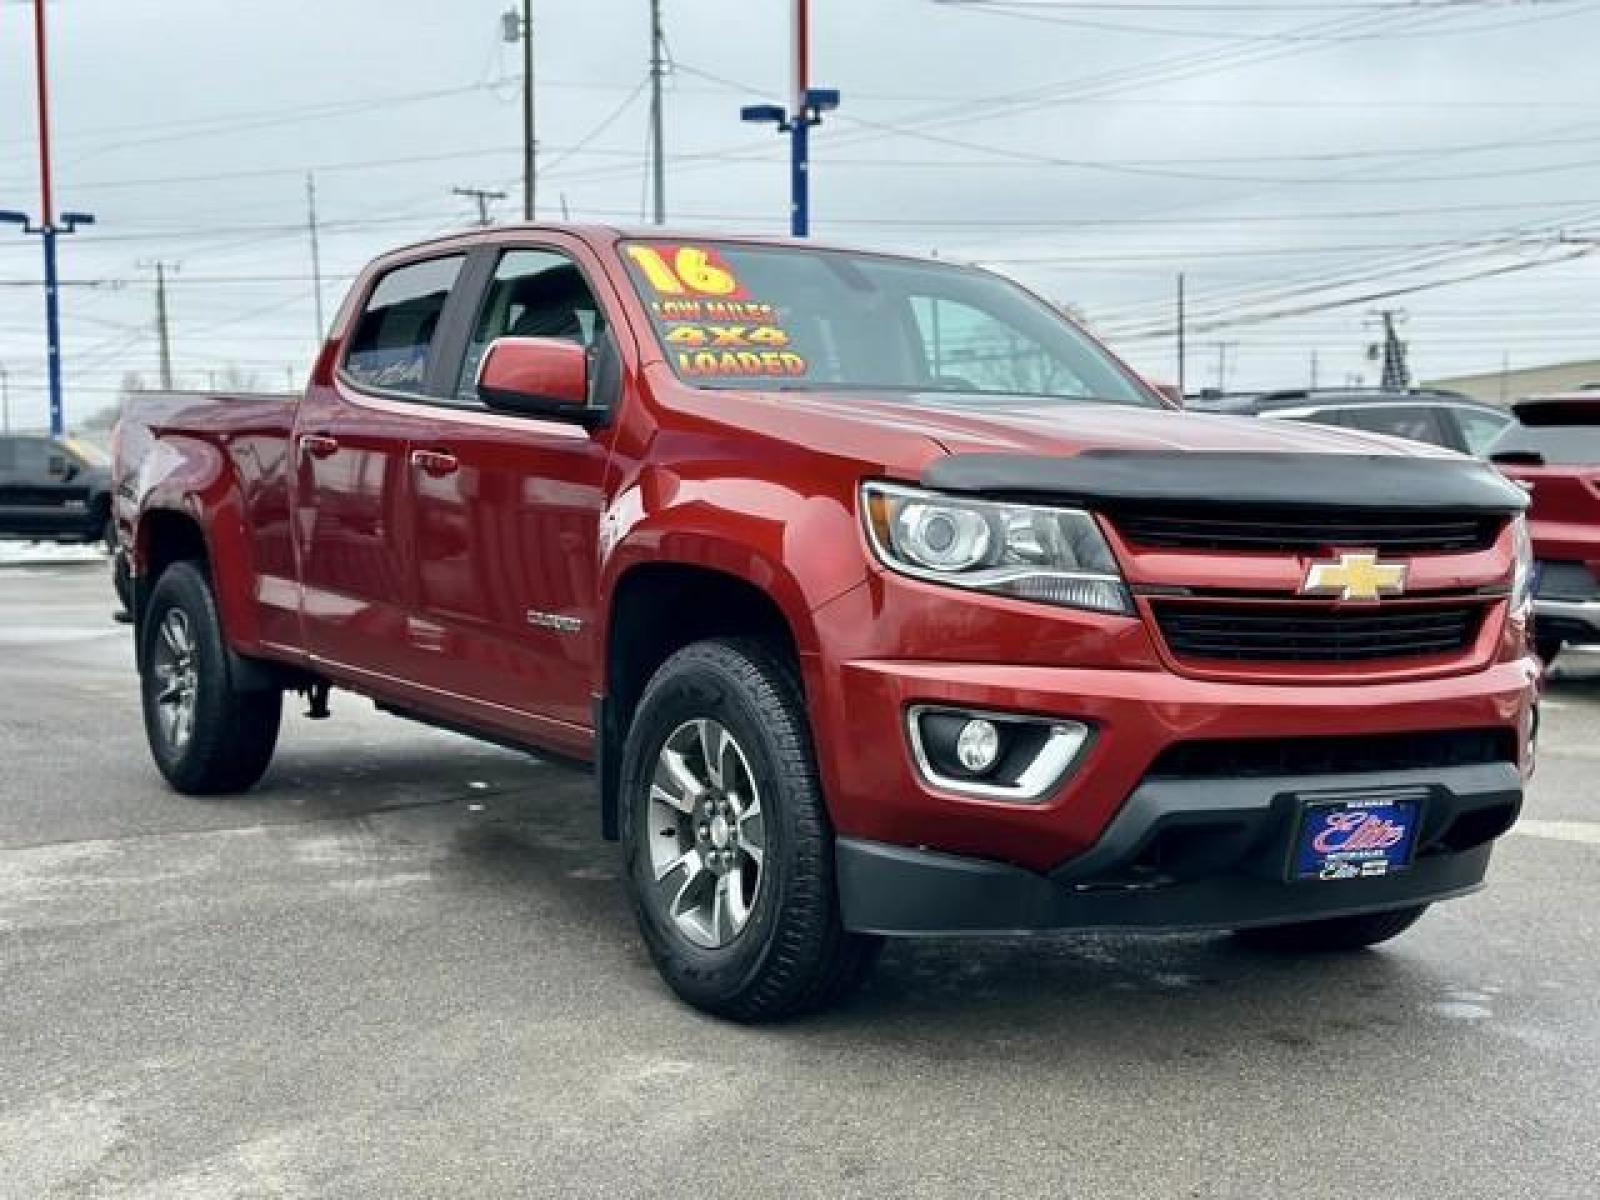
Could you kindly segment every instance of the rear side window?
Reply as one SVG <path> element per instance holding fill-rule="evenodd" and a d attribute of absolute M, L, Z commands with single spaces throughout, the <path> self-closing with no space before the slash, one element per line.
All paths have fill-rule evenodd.
<path fill-rule="evenodd" d="M 420 392 L 426 378 L 442 312 L 465 258 L 457 255 L 406 265 L 383 275 L 370 295 L 353 333 L 344 366 L 349 376 L 360 384 L 390 390 Z"/>
<path fill-rule="evenodd" d="M 1346 426 L 1449 448 L 1455 448 L 1453 439 L 1444 428 L 1436 409 L 1417 406 L 1374 406 L 1343 410 L 1341 423 Z"/>
<path fill-rule="evenodd" d="M 1515 423 L 1507 427 L 1491 448 L 1490 455 L 1493 459 L 1559 466 L 1600 466 L 1600 425 L 1551 425 L 1531 426 Z"/>
<path fill-rule="evenodd" d="M 48 474 L 52 454 L 60 454 L 48 439 L 37 437 L 20 437 L 11 442 L 11 467 L 17 474 L 32 478 L 41 478 Z"/>

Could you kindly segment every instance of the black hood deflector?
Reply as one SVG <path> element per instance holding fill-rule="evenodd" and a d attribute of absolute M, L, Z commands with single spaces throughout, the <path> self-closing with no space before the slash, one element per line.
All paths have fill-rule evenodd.
<path fill-rule="evenodd" d="M 1508 514 L 1525 510 L 1529 497 L 1485 462 L 1465 458 L 1258 452 L 1157 451 L 1099 448 L 1075 456 L 1049 457 L 999 453 L 959 454 L 933 462 L 922 472 L 921 483 L 934 490 L 1022 499 L 1093 504 L 1107 509 L 1181 505 L 1202 508 L 1341 509 L 1369 511 L 1449 511 L 1459 513 Z"/>

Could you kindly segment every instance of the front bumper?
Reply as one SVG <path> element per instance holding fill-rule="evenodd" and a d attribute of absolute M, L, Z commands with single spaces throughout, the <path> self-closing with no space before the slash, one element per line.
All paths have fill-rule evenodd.
<path fill-rule="evenodd" d="M 1331 681 L 1301 684 L 1233 683 L 1189 678 L 1163 671 L 873 660 L 847 662 L 815 689 L 812 710 L 831 813 L 838 836 L 1012 864 L 1042 875 L 1086 854 L 1104 837 L 1137 792 L 1160 779 L 1212 784 L 1240 773 L 1224 766 L 1206 770 L 1204 781 L 1189 767 L 1157 769 L 1174 747 L 1238 744 L 1285 748 L 1284 766 L 1246 771 L 1252 777 L 1225 786 L 1252 789 L 1267 775 L 1305 776 L 1380 769 L 1339 755 L 1327 760 L 1300 758 L 1293 749 L 1309 742 L 1336 738 L 1357 753 L 1373 738 L 1402 749 L 1381 764 L 1387 781 L 1412 768 L 1444 770 L 1464 762 L 1424 758 L 1424 739 L 1439 731 L 1491 731 L 1524 750 L 1540 668 L 1531 656 L 1444 678 L 1353 685 Z M 919 704 L 1070 719 L 1091 725 L 1094 740 L 1062 784 L 1037 803 L 1009 803 L 956 795 L 929 785 L 918 771 L 906 735 L 905 714 Z M 1420 738 L 1412 755 L 1409 734 Z"/>
<path fill-rule="evenodd" d="M 1094 846 L 1048 874 L 1001 862 L 846 837 L 837 842 L 838 879 L 845 926 L 856 931 L 890 935 L 998 934 L 1071 929 L 1169 930 L 1234 928 L 1336 917 L 1423 904 L 1471 892 L 1481 886 L 1494 840 L 1516 820 L 1522 797 L 1521 774 L 1512 763 L 1487 763 L 1401 772 L 1233 779 L 1153 780 L 1139 786 Z M 1415 860 L 1408 869 L 1389 876 L 1333 882 L 1286 880 L 1286 861 L 1303 800 L 1320 793 L 1402 791 L 1420 797 L 1423 809 Z"/>

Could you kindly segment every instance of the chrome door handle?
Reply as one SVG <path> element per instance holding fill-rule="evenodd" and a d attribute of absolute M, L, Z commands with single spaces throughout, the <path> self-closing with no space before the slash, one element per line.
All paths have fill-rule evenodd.
<path fill-rule="evenodd" d="M 411 465 L 431 476 L 440 477 L 455 473 L 459 468 L 459 462 L 455 456 L 445 451 L 431 450 L 413 450 L 410 456 Z"/>
<path fill-rule="evenodd" d="M 315 458 L 326 458 L 337 452 L 339 448 L 339 442 L 331 436 L 316 434 L 302 434 L 299 439 L 299 446 L 303 453 Z"/>

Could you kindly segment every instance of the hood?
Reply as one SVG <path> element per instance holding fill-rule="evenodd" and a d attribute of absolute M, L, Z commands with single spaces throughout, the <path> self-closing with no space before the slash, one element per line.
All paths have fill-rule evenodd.
<path fill-rule="evenodd" d="M 870 393 L 840 393 L 782 393 L 777 398 L 785 410 L 808 419 L 824 417 L 867 433 L 935 441 L 947 454 L 1014 454 L 1059 457 L 1106 449 L 1154 452 L 1215 452 L 1374 455 L 1408 458 L 1455 457 L 1451 452 L 1419 443 L 1354 430 L 1290 421 L 1115 405 L 999 399 L 992 396 L 937 393 L 915 394 L 888 400 Z M 929 458 L 924 448 L 907 446 L 911 459 L 894 465 L 917 473 Z"/>

